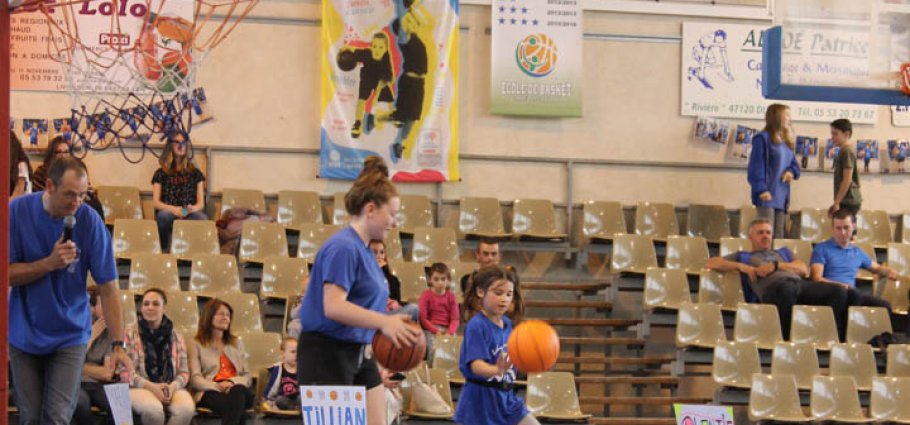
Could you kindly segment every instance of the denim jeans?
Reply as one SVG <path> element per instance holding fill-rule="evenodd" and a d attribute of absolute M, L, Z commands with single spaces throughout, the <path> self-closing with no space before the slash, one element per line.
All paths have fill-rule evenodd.
<path fill-rule="evenodd" d="M 44 424 L 68 425 L 75 409 L 86 349 L 85 345 L 63 348 L 53 353 L 45 355 L 35 355 L 20 350 L 10 344 L 9 349 L 10 360 L 16 394 L 16 401 L 20 416 L 20 424 L 28 425 L 35 424 Z"/>
<path fill-rule="evenodd" d="M 397 314 L 401 315 L 405 315 L 415 322 L 419 323 L 419 308 L 418 304 L 414 303 L 409 304 L 405 305 L 398 309 L 387 313 L 391 315 Z"/>
<path fill-rule="evenodd" d="M 156 218 L 161 246 L 162 252 L 170 252 L 170 244 L 172 233 L 173 223 L 178 217 L 169 211 L 161 210 L 156 210 Z M 202 211 L 197 211 L 187 215 L 183 220 L 207 220 L 208 218 Z"/>

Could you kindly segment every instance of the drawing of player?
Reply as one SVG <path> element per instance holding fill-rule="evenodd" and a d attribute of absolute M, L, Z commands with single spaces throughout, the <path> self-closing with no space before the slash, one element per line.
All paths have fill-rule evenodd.
<path fill-rule="evenodd" d="M 707 34 L 699 39 L 698 45 L 693 47 L 692 53 L 692 57 L 698 65 L 689 67 L 688 74 L 688 79 L 696 78 L 705 88 L 714 90 L 714 86 L 708 78 L 706 71 L 714 68 L 723 67 L 722 77 L 729 82 L 734 80 L 728 61 L 726 43 L 727 35 L 724 30 L 719 29 L 713 33 Z"/>

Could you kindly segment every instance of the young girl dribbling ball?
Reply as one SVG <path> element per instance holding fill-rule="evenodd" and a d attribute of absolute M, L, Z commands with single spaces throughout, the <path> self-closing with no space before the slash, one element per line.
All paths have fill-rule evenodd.
<path fill-rule="evenodd" d="M 489 266 L 480 269 L 473 277 L 473 290 L 466 295 L 465 306 L 479 306 L 479 311 L 468 311 L 468 316 L 472 315 L 465 328 L 459 367 L 466 379 L 455 414 L 454 421 L 466 425 L 484 424 L 507 425 L 535 425 L 540 423 L 530 413 L 523 402 L 513 391 L 516 372 L 507 354 L 507 343 L 512 330 L 512 322 L 506 315 L 512 305 L 518 280 L 514 270 L 496 266 Z"/>

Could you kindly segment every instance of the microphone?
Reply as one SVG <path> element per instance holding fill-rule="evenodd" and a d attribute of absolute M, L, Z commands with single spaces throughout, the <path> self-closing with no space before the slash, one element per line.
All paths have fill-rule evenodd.
<path fill-rule="evenodd" d="M 76 222 L 74 215 L 68 215 L 63 219 L 64 227 L 63 242 L 67 242 L 72 240 L 73 228 Z"/>

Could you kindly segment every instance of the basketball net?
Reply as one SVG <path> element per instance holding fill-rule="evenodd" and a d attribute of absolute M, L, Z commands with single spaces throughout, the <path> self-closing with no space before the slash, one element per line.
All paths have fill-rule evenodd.
<path fill-rule="evenodd" d="M 901 65 L 900 76 L 901 86 L 902 90 L 905 95 L 910 96 L 910 63 L 904 63 Z"/>
<path fill-rule="evenodd" d="M 78 0 L 55 2 L 51 0 L 29 0 L 12 12 L 40 11 L 48 19 L 48 56 L 61 64 L 71 99 L 73 137 L 72 142 L 75 148 L 102 149 L 131 140 L 147 143 L 175 131 L 188 135 L 192 127 L 194 113 L 198 115 L 201 94 L 195 86 L 196 75 L 210 51 L 220 44 L 260 1 L 254 0 Z"/>

